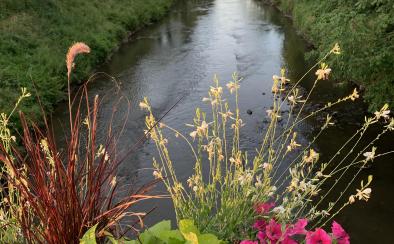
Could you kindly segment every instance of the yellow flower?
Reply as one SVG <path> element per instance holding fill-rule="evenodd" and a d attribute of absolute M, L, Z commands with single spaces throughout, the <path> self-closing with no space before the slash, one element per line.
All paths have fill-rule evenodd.
<path fill-rule="evenodd" d="M 310 149 L 309 152 L 309 156 L 304 155 L 306 156 L 304 156 L 304 161 L 307 163 L 312 163 L 317 161 L 319 157 L 319 155 L 317 152 L 312 149 Z"/>
<path fill-rule="evenodd" d="M 357 90 L 356 87 L 351 95 L 350 94 L 350 98 L 353 102 L 354 101 L 358 98 L 359 98 L 359 95 Z"/>
<path fill-rule="evenodd" d="M 338 43 L 335 43 L 335 44 L 331 51 L 330 52 L 335 54 L 338 55 L 342 52 L 341 51 L 340 47 Z"/>

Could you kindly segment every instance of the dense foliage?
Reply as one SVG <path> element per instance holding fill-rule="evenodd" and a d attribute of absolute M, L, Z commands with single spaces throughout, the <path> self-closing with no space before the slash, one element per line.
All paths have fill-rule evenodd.
<path fill-rule="evenodd" d="M 34 81 L 46 110 L 50 112 L 53 104 L 64 98 L 63 89 L 67 83 L 65 75 L 64 54 L 73 42 L 82 41 L 89 44 L 94 50 L 89 57 L 81 57 L 79 69 L 74 77 L 82 78 L 107 57 L 111 51 L 128 32 L 134 30 L 147 23 L 155 20 L 162 16 L 173 0 L 108 0 L 104 1 L 96 0 L 83 1 L 75 0 L 26 0 L 22 1 L 2 0 L 0 6 L 0 93 L 2 97 L 0 101 L 0 111 L 9 112 L 8 109 L 13 107 L 12 102 L 18 99 L 20 87 L 26 87 L 35 95 L 32 81 Z M 31 100 L 24 103 L 23 110 L 31 115 L 37 114 L 38 106 Z"/>
<path fill-rule="evenodd" d="M 390 0 L 333 0 L 329 1 L 317 0 L 271 0 L 276 4 L 285 12 L 293 16 L 295 24 L 318 49 L 310 52 L 310 55 L 315 58 L 322 54 L 322 50 L 326 50 L 336 42 L 341 43 L 342 50 L 345 55 L 336 57 L 331 67 L 335 70 L 335 77 L 339 79 L 350 81 L 354 81 L 366 89 L 364 98 L 370 105 L 370 110 L 374 110 L 381 106 L 385 103 L 394 104 L 394 27 L 394 2 Z"/>

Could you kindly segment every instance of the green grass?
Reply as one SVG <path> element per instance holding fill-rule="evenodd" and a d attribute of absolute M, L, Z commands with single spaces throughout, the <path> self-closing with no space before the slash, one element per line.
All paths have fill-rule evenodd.
<path fill-rule="evenodd" d="M 85 42 L 93 50 L 91 54 L 78 57 L 78 64 L 74 73 L 74 81 L 83 80 L 89 72 L 106 58 L 113 48 L 119 44 L 120 40 L 127 36 L 128 31 L 133 31 L 148 23 L 156 20 L 163 16 L 174 0 L 61 0 L 60 0 L 0 0 L 0 111 L 7 112 L 19 95 L 20 87 L 26 87 L 34 94 L 33 83 L 35 84 L 44 105 L 45 110 L 50 112 L 55 104 L 64 98 L 64 89 L 67 83 L 65 60 L 65 56 L 69 46 L 77 41 Z M 30 99 L 21 108 L 31 116 L 37 116 L 39 107 L 34 99 Z"/>
<path fill-rule="evenodd" d="M 285 12 L 293 16 L 295 24 L 316 47 L 317 49 L 309 53 L 310 57 L 317 58 L 336 42 L 340 44 L 344 54 L 336 58 L 332 66 L 335 72 L 335 78 L 347 81 L 353 81 L 366 89 L 364 96 L 365 100 L 369 103 L 371 111 L 381 107 L 385 102 L 394 107 L 394 4 L 393 0 L 332 0 L 328 1 L 318 0 L 272 0 Z"/>

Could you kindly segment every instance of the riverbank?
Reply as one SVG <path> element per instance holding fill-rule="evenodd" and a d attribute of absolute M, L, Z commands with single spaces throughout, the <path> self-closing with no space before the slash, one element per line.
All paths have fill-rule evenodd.
<path fill-rule="evenodd" d="M 394 6 L 390 0 L 376 1 L 372 2 L 364 0 L 352 1 L 327 1 L 315 0 L 311 1 L 275 0 L 262 0 L 277 6 L 284 14 L 292 17 L 295 25 L 315 48 L 306 55 L 312 58 L 317 59 L 336 42 L 340 43 L 343 54 L 329 61 L 334 71 L 334 79 L 354 82 L 366 90 L 363 95 L 371 111 L 381 107 L 385 103 L 389 103 L 393 108 L 394 104 L 394 15 Z"/>
<path fill-rule="evenodd" d="M 54 105 L 65 97 L 64 90 L 66 84 L 66 68 L 64 58 L 69 46 L 75 42 L 80 41 L 87 43 L 93 49 L 90 54 L 78 58 L 77 64 L 73 78 L 73 82 L 82 82 L 91 71 L 101 63 L 116 49 L 120 42 L 129 36 L 134 31 L 150 23 L 158 20 L 165 14 L 172 4 L 174 0 L 113 0 L 101 1 L 97 0 L 87 1 L 67 0 L 43 1 L 23 1 L 5 0 L 0 3 L 0 95 L 0 112 L 8 112 L 19 94 L 21 87 L 26 87 L 34 94 L 34 86 L 36 86 L 38 93 L 46 111 L 51 112 Z M 22 110 L 32 116 L 39 114 L 39 107 L 33 98 L 23 104 Z"/>

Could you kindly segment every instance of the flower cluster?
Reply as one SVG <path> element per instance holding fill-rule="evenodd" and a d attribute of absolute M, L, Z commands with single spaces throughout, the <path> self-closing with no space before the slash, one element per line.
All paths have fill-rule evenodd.
<path fill-rule="evenodd" d="M 263 244 L 272 243 L 293 244 L 302 243 L 305 241 L 306 244 L 332 244 L 330 243 L 346 244 L 350 244 L 350 237 L 342 227 L 341 225 L 334 221 L 331 228 L 331 233 L 327 233 L 323 228 L 316 228 L 313 232 L 306 229 L 308 223 L 308 219 L 298 219 L 294 224 L 280 223 L 274 218 L 266 218 L 275 204 L 271 202 L 257 204 L 255 207 L 255 211 L 259 217 L 253 225 L 253 229 L 257 232 L 255 240 L 244 240 L 239 244 Z M 271 211 L 274 212 L 275 208 Z"/>

